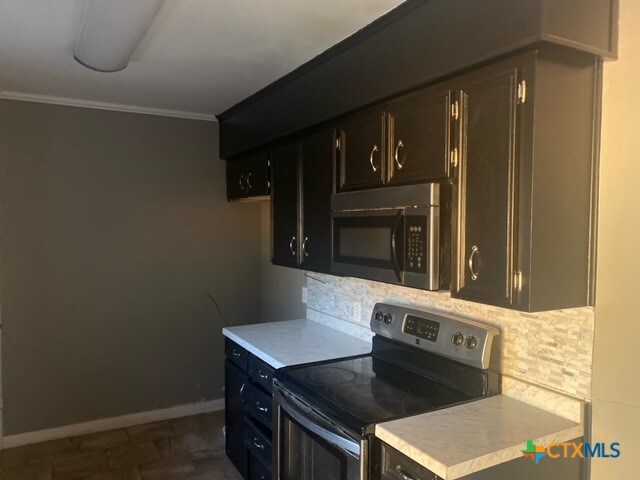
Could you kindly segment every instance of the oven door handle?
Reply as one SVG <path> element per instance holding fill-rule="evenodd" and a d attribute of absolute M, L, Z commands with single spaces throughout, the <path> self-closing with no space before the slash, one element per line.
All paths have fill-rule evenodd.
<path fill-rule="evenodd" d="M 290 399 L 288 395 L 283 392 L 276 391 L 276 398 L 282 410 L 290 417 L 304 428 L 326 441 L 342 450 L 344 450 L 358 456 L 360 455 L 360 444 L 340 434 L 330 430 L 333 427 L 327 422 L 313 413 L 306 407 L 301 405 L 294 399 Z M 314 419 L 309 418 L 309 414 L 313 415 Z M 316 423 L 321 421 L 323 425 Z"/>
<path fill-rule="evenodd" d="M 402 281 L 401 270 L 398 262 L 397 255 L 397 235 L 399 232 L 402 225 L 403 211 L 399 210 L 396 216 L 395 223 L 391 237 L 391 258 L 394 271 L 397 278 L 400 283 Z"/>

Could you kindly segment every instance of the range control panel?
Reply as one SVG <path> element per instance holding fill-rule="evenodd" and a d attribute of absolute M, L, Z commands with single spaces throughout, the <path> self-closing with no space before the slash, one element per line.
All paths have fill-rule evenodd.
<path fill-rule="evenodd" d="M 489 368 L 490 358 L 494 341 L 499 335 L 498 329 L 492 326 L 457 316 L 426 311 L 385 303 L 377 303 L 372 311 L 370 326 L 372 331 L 378 335 L 413 346 L 420 349 L 448 357 L 454 360 L 479 368 L 485 369 Z"/>
<path fill-rule="evenodd" d="M 425 318 L 412 315 L 406 315 L 403 326 L 403 332 L 427 340 L 434 342 L 437 341 L 440 324 L 439 322 Z"/>
<path fill-rule="evenodd" d="M 404 270 L 408 272 L 422 273 L 426 273 L 426 268 L 427 261 L 426 257 L 427 231 L 427 217 L 422 215 L 418 216 L 407 215 L 405 218 L 405 230 L 406 246 L 407 252 L 405 261 Z"/>

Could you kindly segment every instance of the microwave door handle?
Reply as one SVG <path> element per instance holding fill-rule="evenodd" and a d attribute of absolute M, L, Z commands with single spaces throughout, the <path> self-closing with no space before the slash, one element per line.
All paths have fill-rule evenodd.
<path fill-rule="evenodd" d="M 397 278 L 401 283 L 402 279 L 400 266 L 397 258 L 397 235 L 399 231 L 402 224 L 403 211 L 399 210 L 396 216 L 396 221 L 391 238 L 391 258 L 393 266 Z"/>

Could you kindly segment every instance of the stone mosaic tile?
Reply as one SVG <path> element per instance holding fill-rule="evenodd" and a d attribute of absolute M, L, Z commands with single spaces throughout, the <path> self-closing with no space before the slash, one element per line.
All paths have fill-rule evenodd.
<path fill-rule="evenodd" d="M 479 320 L 498 327 L 501 331 L 501 371 L 506 374 L 586 400 L 591 400 L 591 374 L 594 324 L 595 320 L 594 309 L 589 307 L 534 313 L 520 312 L 451 298 L 449 292 L 430 292 L 358 279 L 313 273 L 313 278 L 307 278 L 307 318 L 332 327 L 360 338 L 370 339 L 369 316 L 376 302 L 380 301 L 405 305 Z M 354 302 L 360 302 L 360 317 L 354 317 Z"/>

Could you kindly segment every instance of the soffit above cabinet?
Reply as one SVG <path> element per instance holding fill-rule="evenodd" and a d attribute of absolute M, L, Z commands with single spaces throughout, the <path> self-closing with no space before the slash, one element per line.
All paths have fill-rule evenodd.
<path fill-rule="evenodd" d="M 618 0 L 562 0 L 455 0 L 408 0 L 370 25 L 218 116 L 220 124 L 220 152 L 222 158 L 229 158 L 295 132 L 408 90 L 430 83 L 454 73 L 507 53 L 541 42 L 548 42 L 606 58 L 616 58 L 617 51 Z"/>

